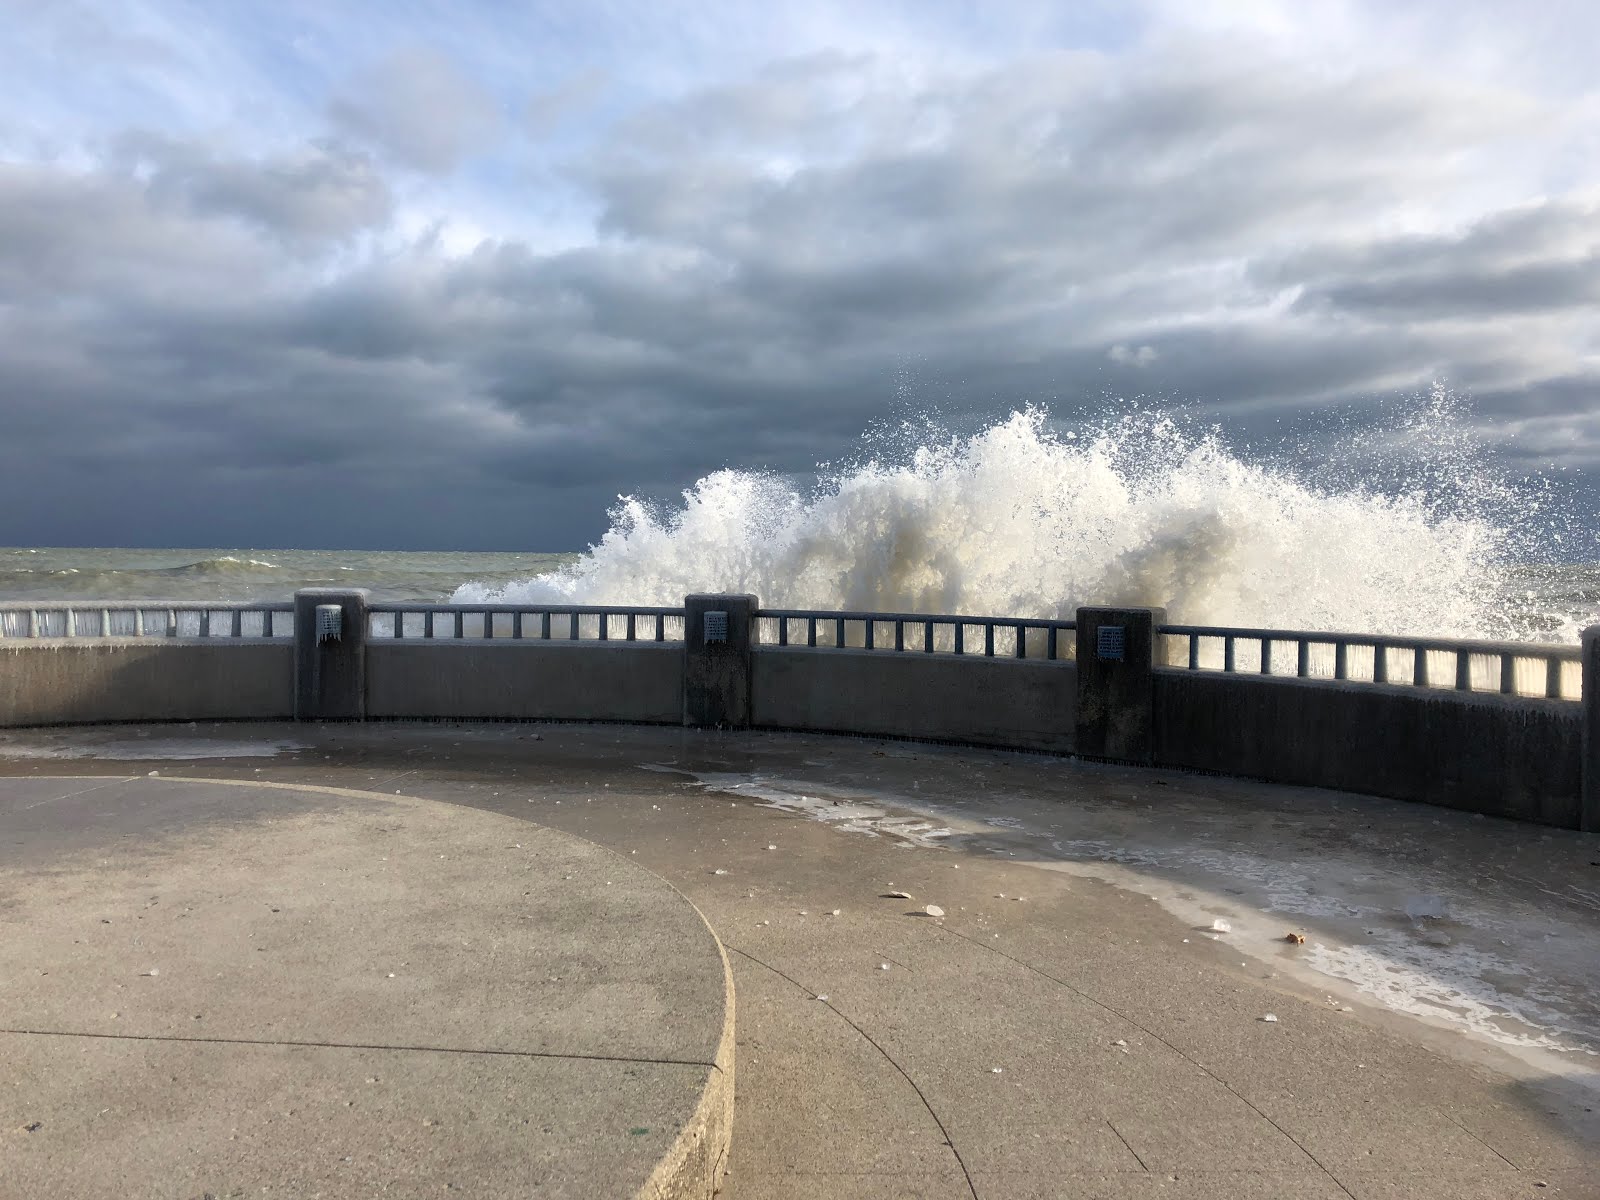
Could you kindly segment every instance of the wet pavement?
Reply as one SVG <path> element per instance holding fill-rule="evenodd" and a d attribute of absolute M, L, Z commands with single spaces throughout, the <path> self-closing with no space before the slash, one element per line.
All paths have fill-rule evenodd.
<path fill-rule="evenodd" d="M 1596 1196 L 1600 1185 L 1600 838 L 1377 799 L 1047 758 L 858 739 L 593 726 L 407 724 L 350 726 L 234 725 L 11 732 L 0 738 L 0 772 L 11 775 L 127 772 L 317 783 L 428 798 L 519 816 L 608 846 L 669 880 L 700 907 L 729 948 L 739 993 L 738 1093 L 727 1196 Z"/>

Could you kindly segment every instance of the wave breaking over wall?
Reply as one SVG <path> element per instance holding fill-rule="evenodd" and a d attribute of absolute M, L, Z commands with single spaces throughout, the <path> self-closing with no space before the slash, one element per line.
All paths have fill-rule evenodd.
<path fill-rule="evenodd" d="M 601 541 L 564 569 L 509 585 L 466 584 L 452 597 L 459 602 L 677 604 L 690 591 L 753 592 L 766 606 L 1070 618 L 1080 604 L 1164 605 L 1174 622 L 1467 637 L 1517 637 L 1498 573 L 1512 541 L 1492 513 L 1508 510 L 1507 491 L 1476 466 L 1446 426 L 1456 420 L 1438 393 L 1418 418 L 1390 432 L 1385 453 L 1408 468 L 1423 484 L 1380 491 L 1323 460 L 1313 473 L 1248 462 L 1213 433 L 1196 434 L 1157 414 L 1122 417 L 1083 432 L 1058 430 L 1041 409 L 1017 412 L 966 438 L 926 434 L 902 451 L 829 470 L 807 489 L 777 475 L 726 469 L 701 478 L 672 510 L 623 496 Z M 1447 482 L 1447 501 L 1425 482 Z M 1344 474 L 1338 484 L 1310 481 Z"/>

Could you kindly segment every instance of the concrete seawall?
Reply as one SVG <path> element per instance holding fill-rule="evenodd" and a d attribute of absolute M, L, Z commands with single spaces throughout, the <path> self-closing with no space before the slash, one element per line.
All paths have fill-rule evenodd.
<path fill-rule="evenodd" d="M 681 647 L 669 644 L 513 641 L 368 644 L 367 713 L 371 718 L 498 719 L 557 719 L 679 724 L 682 718 L 683 658 Z"/>
<path fill-rule="evenodd" d="M 1156 758 L 1160 765 L 1208 770 L 1289 784 L 1334 788 L 1570 828 L 1580 825 L 1581 706 L 1571 702 L 1326 681 L 1305 681 L 1167 669 L 1155 672 Z"/>
<path fill-rule="evenodd" d="M 1077 699 L 1077 669 L 1070 663 L 871 651 L 759 648 L 753 653 L 753 725 L 758 728 L 883 735 L 1062 753 L 1072 753 Z"/>
<path fill-rule="evenodd" d="M 286 641 L 256 642 L 186 639 L 99 639 L 92 641 L 57 640 L 0 645 L 0 725 L 9 726 L 183 720 L 285 720 L 293 715 L 294 646 Z"/>
<path fill-rule="evenodd" d="M 751 636 L 755 597 L 695 597 L 719 631 L 682 642 L 521 638 L 369 638 L 362 593 L 337 593 L 356 607 L 340 638 L 317 640 L 312 620 L 297 621 L 301 640 L 44 638 L 0 644 L 0 727 L 140 721 L 306 719 L 570 720 L 747 728 L 914 738 L 1209 771 L 1280 783 L 1339 789 L 1570 828 L 1600 830 L 1600 635 L 1586 634 L 1582 702 L 1372 683 L 1173 669 L 1162 661 L 1159 610 L 1082 609 L 1076 648 L 1077 660 L 762 644 Z"/>

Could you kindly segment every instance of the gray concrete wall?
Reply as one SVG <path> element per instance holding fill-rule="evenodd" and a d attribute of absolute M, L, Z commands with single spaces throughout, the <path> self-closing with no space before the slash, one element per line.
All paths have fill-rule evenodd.
<path fill-rule="evenodd" d="M 888 735 L 1064 753 L 1072 750 L 1077 700 L 1077 671 L 1072 663 L 857 650 L 759 647 L 753 652 L 752 725 L 763 728 Z"/>
<path fill-rule="evenodd" d="M 682 721 L 685 726 L 740 729 L 749 728 L 751 712 L 751 654 L 758 597 L 744 594 L 696 594 L 685 597 L 684 680 Z M 704 634 L 707 613 L 720 613 L 726 625 L 723 640 L 708 642 Z"/>
<path fill-rule="evenodd" d="M 292 716 L 294 649 L 289 642 L 242 642 L 219 639 L 99 639 L 0 644 L 0 726 L 14 726 L 160 720 L 286 719 Z"/>
<path fill-rule="evenodd" d="M 1158 669 L 1155 674 L 1156 764 L 1205 769 L 1275 782 L 1339 789 L 1572 828 L 1579 826 L 1581 705 L 1558 701 L 1344 683 Z"/>
<path fill-rule="evenodd" d="M 556 719 L 678 724 L 682 721 L 684 652 L 680 644 L 644 642 L 570 643 L 497 639 L 492 641 L 391 642 L 370 640 L 366 650 L 367 718 Z"/>
<path fill-rule="evenodd" d="M 1075 731 L 1076 753 L 1087 757 L 1148 766 L 1154 762 L 1152 670 L 1165 663 L 1166 639 L 1156 636 L 1155 629 L 1167 622 L 1164 608 L 1079 607 L 1076 614 L 1076 661 L 1078 673 L 1077 717 Z M 1097 642 L 1102 631 L 1116 634 L 1114 646 L 1101 648 Z"/>
<path fill-rule="evenodd" d="M 1582 677 L 1584 720 L 1582 741 L 1583 785 L 1582 790 L 1580 828 L 1587 832 L 1600 832 L 1600 624 L 1585 629 L 1582 634 Z"/>

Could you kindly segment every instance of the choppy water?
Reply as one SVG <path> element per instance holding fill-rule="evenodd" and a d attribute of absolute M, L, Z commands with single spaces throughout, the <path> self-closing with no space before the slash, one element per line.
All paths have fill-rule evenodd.
<path fill-rule="evenodd" d="M 443 602 L 463 584 L 474 580 L 485 586 L 501 586 L 573 563 L 578 554 L 513 554 L 232 549 L 163 549 L 0 548 L 0 602 L 86 600 L 268 601 L 289 599 L 300 587 L 350 586 L 370 589 L 374 599 Z"/>

